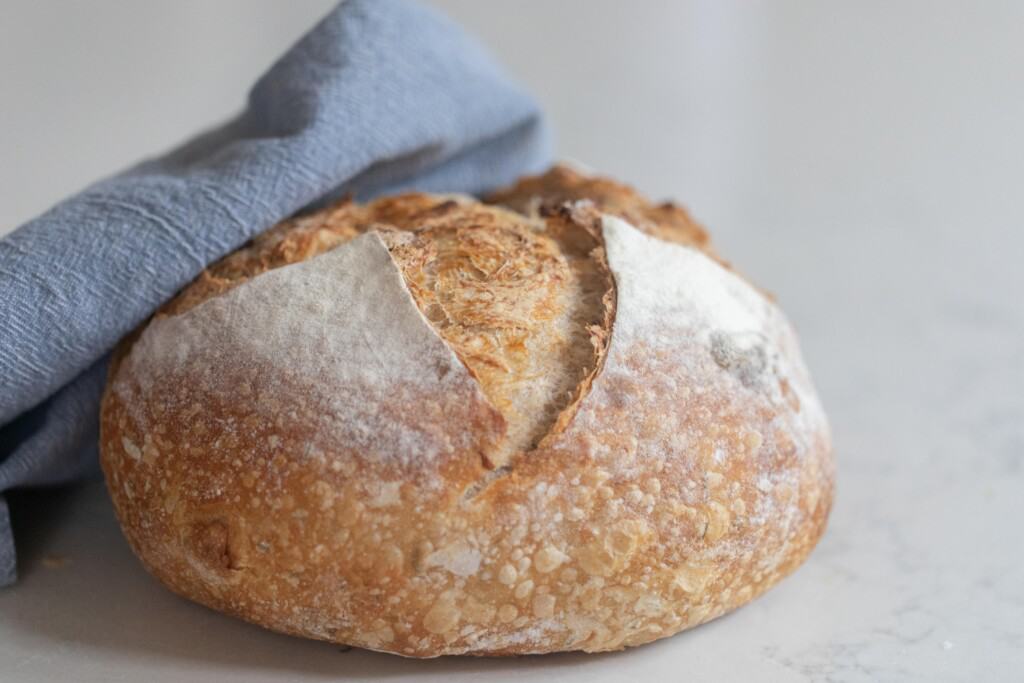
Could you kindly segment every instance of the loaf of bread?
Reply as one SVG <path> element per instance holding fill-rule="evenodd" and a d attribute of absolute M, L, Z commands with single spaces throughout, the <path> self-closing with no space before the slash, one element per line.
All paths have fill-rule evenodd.
<path fill-rule="evenodd" d="M 706 232 L 678 206 L 652 204 L 625 185 L 556 168 L 486 199 L 410 194 L 359 204 L 350 201 L 281 223 L 210 268 L 119 346 L 101 409 L 102 466 L 125 537 L 149 571 L 181 596 L 274 630 L 413 657 L 613 650 L 649 642 L 713 619 L 753 599 L 798 567 L 820 538 L 832 502 L 833 472 L 828 427 L 789 324 L 774 303 L 711 253 Z"/>

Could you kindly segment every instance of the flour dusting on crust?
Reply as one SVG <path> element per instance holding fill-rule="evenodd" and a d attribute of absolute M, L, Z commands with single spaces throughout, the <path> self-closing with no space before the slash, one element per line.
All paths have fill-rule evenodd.
<path fill-rule="evenodd" d="M 711 360 L 738 379 L 746 388 L 766 390 L 776 402 L 786 390 L 792 391 L 801 404 L 810 428 L 824 423 L 824 415 L 800 356 L 792 329 L 781 310 L 743 279 L 726 269 L 697 249 L 670 243 L 645 235 L 620 218 L 605 213 L 602 223 L 609 263 L 615 277 L 619 299 L 629 303 L 619 309 L 615 323 L 615 336 L 620 337 L 618 343 L 635 339 L 655 349 L 668 350 L 680 347 L 680 342 L 694 342 L 707 348 L 708 356 L 689 359 L 690 363 Z M 687 340 L 679 339 L 680 329 L 686 330 Z M 788 380 L 780 385 L 779 378 Z"/>
<path fill-rule="evenodd" d="M 620 218 L 606 214 L 602 216 L 602 227 L 610 265 L 615 276 L 619 297 L 631 302 L 628 309 L 621 311 L 616 320 L 616 334 L 634 335 L 643 332 L 649 344 L 669 348 L 677 341 L 667 334 L 678 322 L 684 319 L 705 342 L 713 333 L 764 335 L 774 307 L 740 278 L 727 271 L 696 249 L 669 243 L 645 235 Z M 653 323 L 659 320 L 667 322 L 663 327 Z"/>
<path fill-rule="evenodd" d="M 176 395 L 163 387 L 192 382 L 191 401 L 203 401 L 224 393 L 230 377 L 246 378 L 241 390 L 256 398 L 255 408 L 279 413 L 278 394 L 299 397 L 284 408 L 290 420 L 310 424 L 310 446 L 333 450 L 340 443 L 363 458 L 419 467 L 465 448 L 474 440 L 435 422 L 437 415 L 418 415 L 409 410 L 397 414 L 386 406 L 414 401 L 420 395 L 447 397 L 448 409 L 458 416 L 461 404 L 476 412 L 488 410 L 484 396 L 461 362 L 424 319 L 407 290 L 399 270 L 378 234 L 371 231 L 311 260 L 269 271 L 181 314 L 154 319 L 133 347 L 122 373 L 115 389 L 137 417 L 142 398 L 166 393 L 170 402 Z"/>

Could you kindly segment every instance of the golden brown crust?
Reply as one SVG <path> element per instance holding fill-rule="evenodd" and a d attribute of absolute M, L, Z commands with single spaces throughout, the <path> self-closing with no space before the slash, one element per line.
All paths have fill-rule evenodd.
<path fill-rule="evenodd" d="M 531 449 L 544 438 L 584 378 L 592 373 L 608 329 L 604 310 L 612 287 L 610 277 L 594 254 L 601 244 L 573 223 L 560 230 L 539 230 L 537 225 L 507 211 L 479 206 L 455 206 L 418 221 L 414 232 L 383 233 L 419 309 L 470 370 L 490 400 L 510 425 L 503 447 L 487 456 L 490 466 L 504 466 L 517 454 Z"/>
<path fill-rule="evenodd" d="M 360 206 L 349 202 L 280 225 L 213 267 L 160 312 L 148 329 L 121 345 L 100 414 L 102 463 L 120 521 L 133 548 L 152 573 L 181 595 L 276 630 L 413 656 L 610 650 L 651 641 L 714 618 L 754 598 L 798 566 L 821 536 L 832 501 L 832 467 L 828 433 L 786 322 L 772 305 L 738 279 L 690 249 L 656 244 L 605 218 L 598 208 L 637 222 L 643 231 L 705 250 L 706 234 L 673 208 L 653 209 L 626 187 L 557 170 L 500 195 L 511 207 L 532 193 L 548 196 L 553 182 L 596 205 L 555 206 L 528 217 L 463 199 L 412 194 Z M 313 267 L 277 275 L 295 291 L 329 262 L 369 230 L 377 231 L 424 318 L 467 367 L 424 368 L 423 383 L 392 386 L 387 400 L 363 392 L 379 424 L 426 430 L 439 455 L 374 454 L 364 445 L 332 436 L 342 413 L 324 422 L 325 400 L 352 390 L 327 374 L 311 385 L 273 357 L 247 348 L 245 336 L 216 327 L 246 313 L 244 293 L 270 289 L 261 275 L 290 263 Z M 561 394 L 556 402 L 534 403 L 521 384 L 542 370 L 564 375 L 544 389 Z M 210 343 L 168 347 L 176 330 L 194 331 Z M 404 349 L 410 358 L 440 358 L 435 346 Z M 661 282 L 671 296 L 647 298 L 653 282 Z M 655 281 L 643 269 L 653 264 L 672 276 Z M 224 303 L 220 318 L 202 302 Z M 514 425 L 530 427 L 514 439 Z"/>
<path fill-rule="evenodd" d="M 523 178 L 510 187 L 496 192 L 486 198 L 487 202 L 508 207 L 526 215 L 533 215 L 581 200 L 592 202 L 598 209 L 619 216 L 642 231 L 658 238 L 702 249 L 710 249 L 709 237 L 705 229 L 690 216 L 686 209 L 672 202 L 652 203 L 629 186 L 605 177 L 585 175 L 563 165 L 556 165 L 542 174 Z"/>

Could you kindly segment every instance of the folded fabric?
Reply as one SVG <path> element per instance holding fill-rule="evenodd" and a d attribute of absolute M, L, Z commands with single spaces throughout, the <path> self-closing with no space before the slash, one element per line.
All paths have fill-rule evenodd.
<path fill-rule="evenodd" d="M 0 586 L 15 579 L 15 554 L 2 491 L 15 487 L 66 482 L 96 468 L 97 416 L 108 354 L 116 342 L 215 260 L 243 244 L 256 233 L 308 206 L 350 193 L 360 197 L 404 189 L 479 193 L 542 167 L 547 161 L 546 137 L 538 111 L 528 96 L 511 84 L 483 49 L 449 21 L 426 8 L 396 0 L 345 0 L 304 37 L 255 84 L 243 114 L 175 150 L 86 189 L 0 240 Z"/>

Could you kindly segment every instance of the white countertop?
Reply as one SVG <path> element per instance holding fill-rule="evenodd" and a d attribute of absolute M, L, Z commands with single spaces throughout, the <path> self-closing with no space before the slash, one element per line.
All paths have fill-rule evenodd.
<path fill-rule="evenodd" d="M 456 658 L 419 662 L 275 635 L 171 596 L 144 572 L 123 542 L 101 483 L 17 498 L 12 505 L 22 550 L 20 583 L 0 592 L 0 679 L 7 681 L 191 681 L 434 680 L 613 681 L 627 680 L 804 681 L 1012 681 L 1024 676 L 1024 128 L 1024 6 L 962 3 L 832 4 L 689 3 L 639 5 L 624 26 L 632 52 L 604 41 L 616 3 L 588 3 L 578 30 L 569 31 L 569 3 L 440 3 L 478 31 L 545 101 L 563 135 L 560 150 L 659 193 L 683 198 L 709 226 L 723 253 L 777 296 L 795 324 L 833 426 L 838 464 L 837 499 L 826 536 L 805 565 L 770 593 L 727 617 L 661 642 L 621 653 L 496 659 Z M 44 137 L 0 132 L 0 159 L 30 138 L 34 157 L 57 154 Z M 572 50 L 588 50 L 600 75 L 585 81 L 587 62 Z"/>

